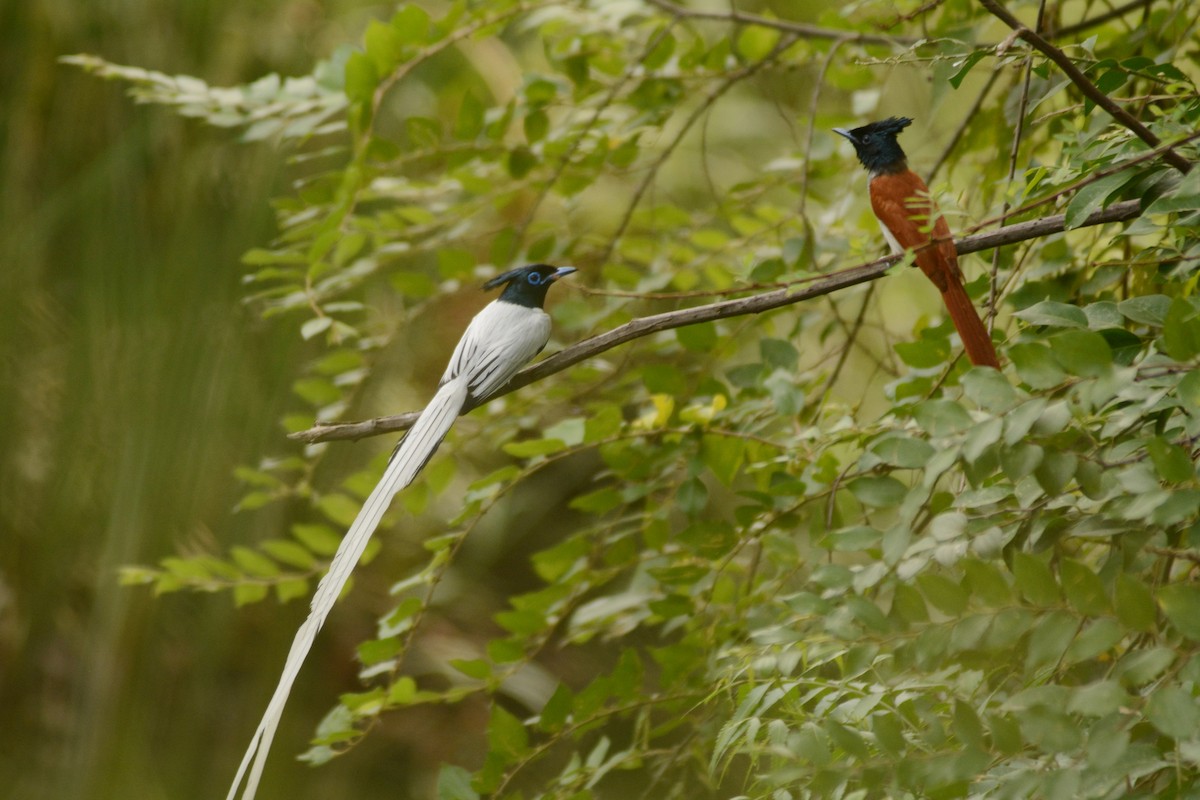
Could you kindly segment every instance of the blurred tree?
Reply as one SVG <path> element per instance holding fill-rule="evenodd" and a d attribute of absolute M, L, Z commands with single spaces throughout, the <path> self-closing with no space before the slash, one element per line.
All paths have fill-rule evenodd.
<path fill-rule="evenodd" d="M 267 792 L 318 796 L 403 792 L 410 796 L 727 797 L 1180 796 L 1193 786 L 1200 754 L 1195 568 L 1200 561 L 1196 459 L 1200 309 L 1195 300 L 1197 233 L 1195 19 L 1180 0 L 1120 9 L 1013 7 L 1035 34 L 994 4 L 752 5 L 733 11 L 659 1 L 602 3 L 544 2 L 405 4 L 366 23 L 361 48 L 333 48 L 305 78 L 259 78 L 234 88 L 86 56 L 72 62 L 128 84 L 134 96 L 287 148 L 293 188 L 274 201 L 278 236 L 246 251 L 245 293 L 278 337 L 294 395 L 282 420 L 289 429 L 421 404 L 464 323 L 485 298 L 456 290 L 519 261 L 581 265 L 581 289 L 552 303 L 560 344 L 666 311 L 675 315 L 577 363 L 551 362 L 539 381 L 463 419 L 438 459 L 393 510 L 394 531 L 325 637 L 334 655 L 314 657 L 266 777 Z M 230 593 L 241 604 L 306 597 L 385 459 L 323 443 L 321 428 L 303 445 L 261 445 L 270 456 L 237 471 L 259 535 L 221 525 L 225 549 L 194 540 L 156 567 L 128 567 L 125 582 Z M 968 370 L 921 276 L 854 267 L 881 249 L 853 155 L 828 128 L 895 113 L 919 119 L 906 144 L 959 233 L 1007 226 L 974 290 L 997 317 L 1006 371 Z M 289 637 L 301 610 L 267 622 L 259 607 L 243 628 L 200 637 L 233 673 L 213 696 L 190 662 L 185 684 L 205 692 L 228 776 L 268 694 L 284 645 L 245 648 L 249 636 Z M 319 673 L 344 692 L 318 726 L 307 760 L 327 764 L 309 775 L 283 757 L 315 724 Z M 146 507 L 138 501 L 112 509 L 120 526 Z M 363 684 L 346 674 L 355 641 Z M 181 714 L 174 729 L 205 730 Z"/>

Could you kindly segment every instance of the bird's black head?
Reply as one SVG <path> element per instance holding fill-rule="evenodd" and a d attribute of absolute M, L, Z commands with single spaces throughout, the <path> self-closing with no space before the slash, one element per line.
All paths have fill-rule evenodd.
<path fill-rule="evenodd" d="M 548 288 L 557 280 L 576 271 L 574 267 L 555 267 L 543 264 L 535 264 L 507 271 L 487 281 L 482 287 L 486 290 L 505 285 L 499 300 L 532 308 L 542 308 Z"/>
<path fill-rule="evenodd" d="M 882 173 L 900 171 L 907 167 L 905 155 L 897 140 L 897 135 L 913 121 L 908 117 L 892 117 L 849 130 L 834 128 L 835 132 L 849 139 L 854 146 L 860 162 L 872 173 Z"/>

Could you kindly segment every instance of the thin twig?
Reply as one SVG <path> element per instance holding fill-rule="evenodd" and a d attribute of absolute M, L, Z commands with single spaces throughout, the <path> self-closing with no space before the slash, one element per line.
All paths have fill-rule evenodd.
<path fill-rule="evenodd" d="M 773 29 L 789 33 L 801 38 L 834 40 L 843 39 L 859 43 L 912 45 L 917 41 L 911 38 L 852 32 L 827 28 L 799 22 L 769 18 L 732 9 L 728 12 L 704 11 L 684 7 L 665 0 L 647 0 L 647 2 L 679 18 L 701 19 L 751 25 Z"/>
<path fill-rule="evenodd" d="M 657 332 L 728 318 L 770 311 L 880 278 L 903 257 L 892 255 L 829 274 L 801 290 L 780 289 L 744 297 L 638 318 L 613 329 L 570 346 L 523 370 L 487 400 L 509 393 L 620 345 Z M 356 440 L 375 435 L 406 430 L 414 423 L 419 412 L 406 413 L 351 423 L 325 424 L 288 435 L 293 439 L 307 443 L 341 440 Z M 966 237 L 955 242 L 959 254 L 971 253 L 1063 232 L 1065 228 L 1065 215 L 1055 215 L 1009 226 L 997 231 Z M 1080 227 L 1127 221 L 1141 214 L 1140 200 L 1118 202 L 1090 215 Z"/>
<path fill-rule="evenodd" d="M 1154 0 L 1132 0 L 1132 2 L 1112 9 L 1095 17 L 1085 19 L 1062 28 L 1054 32 L 1055 37 L 1066 37 L 1074 35 L 1122 16 L 1132 11 L 1148 7 Z"/>
<path fill-rule="evenodd" d="M 825 85 L 828 72 L 837 53 L 847 39 L 838 39 L 833 42 L 821 64 L 813 86 L 808 109 L 808 120 L 804 148 L 804 160 L 798 189 L 799 201 L 798 213 L 801 218 L 805 218 L 812 159 L 811 154 L 815 133 L 816 121 L 818 117 L 817 108 Z"/>
<path fill-rule="evenodd" d="M 571 142 L 567 150 L 560 158 L 553 173 L 544 183 L 532 202 L 521 223 L 518 227 L 517 240 L 522 241 L 527 230 L 534 219 L 538 210 L 572 161 L 576 153 L 588 134 L 592 132 L 606 111 L 616 100 L 621 91 L 635 76 L 636 70 L 626 70 L 619 79 L 614 82 L 607 93 L 595 108 L 591 117 Z M 633 63 L 640 65 L 671 31 L 671 26 L 664 26 L 651 38 Z"/>
<path fill-rule="evenodd" d="M 1033 59 L 1031 55 L 1025 59 L 1024 72 L 1018 108 L 1015 116 L 1016 122 L 1009 154 L 1009 166 L 1006 184 L 1006 189 L 1014 184 L 1017 169 L 1019 152 L 1025 128 L 1025 120 L 1033 71 Z M 988 332 L 993 332 L 996 311 L 999 300 L 1000 282 L 999 278 L 1000 264 L 1000 249 L 995 249 L 993 253 L 989 277 Z M 1041 0 L 1038 7 L 1037 30 L 1042 31 L 1045 15 L 1045 0 Z M 1005 192 L 1001 213 L 1001 217 L 1006 217 L 1011 208 L 1008 192 Z M 1000 224 L 1005 225 L 1005 219 Z"/>
<path fill-rule="evenodd" d="M 934 177 L 943 167 L 956 146 L 970 126 L 977 123 L 976 117 L 1002 72 L 994 70 L 989 72 L 987 80 L 968 111 L 962 118 L 957 128 L 948 140 L 939 157 L 935 162 L 929 173 L 927 182 L 932 185 Z"/>
<path fill-rule="evenodd" d="M 1018 37 L 1024 40 L 1056 64 L 1084 95 L 1151 147 L 1156 148 L 1161 145 L 1161 140 L 1143 124 L 1110 98 L 1079 70 L 1067 55 L 1035 32 L 1026 27 L 1014 16 L 995 0 L 979 0 L 983 7 L 1010 27 Z M 1191 162 L 1173 150 L 1169 149 L 1163 153 L 1163 159 L 1172 166 L 1184 173 L 1189 172 L 1192 166 Z"/>
<path fill-rule="evenodd" d="M 635 189 L 615 232 L 611 236 L 599 262 L 606 263 L 627 229 L 641 200 L 654 181 L 662 167 L 680 145 L 694 124 L 732 87 L 752 76 L 770 63 L 797 40 L 796 36 L 783 37 L 765 57 L 728 74 L 722 82 L 711 89 L 683 123 L 671 141 L 648 167 L 647 174 Z"/>

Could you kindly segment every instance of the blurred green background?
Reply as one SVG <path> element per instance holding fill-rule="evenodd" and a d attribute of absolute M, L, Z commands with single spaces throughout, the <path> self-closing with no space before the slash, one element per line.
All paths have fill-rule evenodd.
<path fill-rule="evenodd" d="M 117 62 L 200 77 L 215 85 L 239 83 L 270 73 L 304 74 L 337 43 L 354 40 L 374 7 L 348 2 L 193 0 L 185 2 L 41 0 L 0 5 L 0 437 L 0 798 L 222 797 L 277 673 L 246 668 L 266 651 L 279 663 L 305 605 L 265 603 L 237 614 L 228 595 L 153 597 L 148 591 L 117 586 L 120 565 L 151 562 L 188 548 L 224 549 L 274 523 L 269 513 L 230 515 L 241 491 L 232 469 L 280 446 L 279 417 L 289 398 L 297 342 L 264 325 L 240 301 L 240 253 L 270 239 L 274 228 L 268 198 L 280 190 L 285 155 L 268 145 L 239 145 L 232 134 L 132 103 L 122 89 L 57 62 L 61 55 L 86 52 Z M 343 759 L 321 770 L 289 769 L 275 778 L 269 796 L 322 797 L 351 770 L 379 769 L 361 781 L 387 780 L 388 764 Z M 292 703 L 326 708 L 339 687 L 319 683 L 323 671 L 314 668 Z M 312 729 L 310 719 L 280 733 L 275 763 L 303 750 Z"/>

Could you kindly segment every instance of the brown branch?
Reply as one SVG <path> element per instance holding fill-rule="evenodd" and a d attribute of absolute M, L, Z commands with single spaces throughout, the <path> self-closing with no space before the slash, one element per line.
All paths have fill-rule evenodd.
<path fill-rule="evenodd" d="M 1095 17 L 1084 19 L 1078 22 L 1063 27 L 1054 32 L 1055 38 L 1072 36 L 1079 33 L 1125 15 L 1133 11 L 1147 8 L 1154 0 L 1133 0 L 1127 4 L 1112 9 Z"/>
<path fill-rule="evenodd" d="M 1064 52 L 1024 25 L 995 0 L 979 0 L 983 7 L 1011 28 L 1018 37 L 1024 40 L 1056 64 L 1083 94 L 1151 147 L 1156 148 L 1161 145 L 1161 140 L 1138 120 L 1105 94 L 1081 72 Z M 1162 156 L 1165 161 L 1182 172 L 1188 173 L 1192 166 L 1191 162 L 1173 150 L 1167 149 Z"/>
<path fill-rule="evenodd" d="M 509 393 L 620 345 L 657 332 L 744 315 L 763 313 L 881 278 L 902 256 L 889 256 L 825 275 L 800 290 L 779 289 L 749 296 L 638 318 L 618 327 L 570 346 L 521 371 L 489 399 Z M 357 440 L 375 435 L 406 430 L 415 422 L 419 412 L 406 413 L 351 423 L 322 424 L 310 429 L 290 434 L 289 438 L 307 443 L 341 440 Z M 955 242 L 959 254 L 972 253 L 1065 231 L 1065 215 L 1055 215 L 1005 227 L 997 231 L 965 237 Z M 1140 201 L 1131 200 L 1117 203 L 1090 215 L 1080 227 L 1127 221 L 1141 214 Z M 463 414 L 475 407 L 467 406 Z"/>
<path fill-rule="evenodd" d="M 728 12 L 703 11 L 687 8 L 665 0 L 647 0 L 648 3 L 679 18 L 703 19 L 764 27 L 790 33 L 802 38 L 835 40 L 842 39 L 858 43 L 885 44 L 891 45 L 898 44 L 911 45 L 917 41 L 912 38 L 863 33 L 857 33 L 822 27 L 804 23 L 770 18 L 744 12 L 734 9 Z"/>

